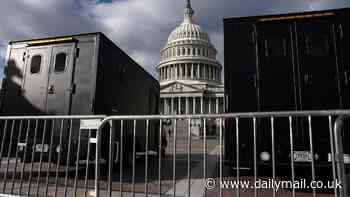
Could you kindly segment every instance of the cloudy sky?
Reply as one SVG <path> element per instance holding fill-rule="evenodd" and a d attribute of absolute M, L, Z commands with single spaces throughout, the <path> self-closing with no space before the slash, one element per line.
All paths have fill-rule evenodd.
<path fill-rule="evenodd" d="M 17 40 L 46 37 L 51 36 L 92 32 L 103 32 L 140 64 L 151 73 L 155 74 L 154 66 L 159 60 L 159 50 L 164 46 L 169 34 L 183 19 L 183 11 L 185 4 L 185 0 L 1 0 L 0 7 L 0 66 L 3 67 L 7 43 L 11 40 Z M 223 64 L 223 47 L 222 18 L 231 17 L 306 11 L 350 7 L 350 0 L 192 0 L 193 7 L 196 12 L 194 18 L 209 34 L 219 53 L 218 58 Z"/>

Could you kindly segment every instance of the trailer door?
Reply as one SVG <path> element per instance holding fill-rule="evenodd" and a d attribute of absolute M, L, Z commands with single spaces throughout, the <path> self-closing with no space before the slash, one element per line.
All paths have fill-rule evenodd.
<path fill-rule="evenodd" d="M 310 22 L 302 22 L 297 25 L 298 31 L 298 40 L 300 64 L 300 80 L 301 88 L 302 110 L 317 110 L 336 109 L 340 107 L 340 97 L 338 89 L 338 80 L 335 50 L 333 25 L 328 21 L 314 21 Z"/>
<path fill-rule="evenodd" d="M 302 103 L 301 110 L 323 110 L 340 109 L 340 98 L 338 82 L 338 71 L 335 45 L 334 40 L 334 30 L 332 22 L 327 20 L 314 20 L 310 21 L 300 22 L 297 26 L 298 35 L 297 36 L 299 55 L 300 77 L 301 99 Z M 317 117 L 312 117 L 312 128 L 314 147 L 314 153 L 318 155 L 317 163 L 328 163 L 328 155 L 331 151 L 330 147 L 328 123 L 327 118 Z M 309 142 L 309 123 L 307 119 L 303 119 L 303 129 L 305 145 L 303 149 L 309 151 L 310 149 L 306 146 Z M 315 174 L 320 174 L 324 173 L 318 169 Z"/>
<path fill-rule="evenodd" d="M 268 111 L 295 110 L 296 105 L 295 98 L 296 93 L 294 84 L 294 71 L 291 34 L 291 25 L 288 23 L 280 23 L 276 24 L 264 24 L 260 26 L 257 26 L 258 36 L 258 50 L 259 64 L 258 66 L 260 102 L 261 111 Z"/>
<path fill-rule="evenodd" d="M 295 87 L 293 53 L 292 48 L 293 44 L 293 40 L 291 36 L 292 25 L 288 23 L 264 23 L 266 24 L 257 25 L 258 57 L 259 58 L 258 71 L 259 81 L 258 79 L 260 111 L 292 111 L 296 109 L 296 94 Z M 271 145 L 271 119 L 258 119 L 258 138 L 264 140 L 259 140 L 257 144 L 261 151 L 265 151 L 272 152 Z M 276 135 L 275 138 L 276 142 L 275 147 L 279 154 L 279 160 L 288 161 L 288 144 L 284 143 L 289 140 L 287 135 Z M 276 131 L 280 133 L 288 133 L 289 129 L 289 123 L 287 119 L 278 119 L 274 125 Z"/>
<path fill-rule="evenodd" d="M 47 91 L 47 113 L 54 115 L 66 115 L 70 114 L 71 96 L 75 88 L 73 84 L 74 60 L 75 43 L 69 43 L 67 44 L 52 45 L 52 51 L 50 68 L 49 73 L 49 81 Z"/>
<path fill-rule="evenodd" d="M 342 98 L 342 108 L 345 109 L 350 109 L 350 101 L 349 103 L 350 97 L 350 26 L 347 21 L 344 21 L 348 19 L 345 19 L 342 23 L 337 26 L 337 41 L 338 57 L 340 69 L 340 78 L 339 76 L 341 86 Z"/>
<path fill-rule="evenodd" d="M 48 72 L 50 61 L 51 48 L 48 46 L 42 46 L 38 47 L 28 47 L 26 53 L 26 65 L 25 78 L 23 86 L 23 97 L 24 95 L 23 111 L 29 114 L 38 114 L 46 112 L 46 97 L 48 77 Z"/>

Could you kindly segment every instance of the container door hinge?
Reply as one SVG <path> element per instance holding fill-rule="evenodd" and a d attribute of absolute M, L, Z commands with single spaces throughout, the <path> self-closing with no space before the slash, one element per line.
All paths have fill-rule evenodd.
<path fill-rule="evenodd" d="M 344 36 L 343 31 L 343 27 L 344 26 L 340 25 L 340 36 L 342 40 Z"/>
<path fill-rule="evenodd" d="M 75 94 L 76 88 L 76 84 L 72 84 L 69 89 L 69 90 L 71 94 Z"/>
<path fill-rule="evenodd" d="M 252 41 L 254 45 L 256 42 L 255 36 L 255 32 L 253 31 L 252 30 L 251 37 L 252 35 Z"/>
<path fill-rule="evenodd" d="M 226 93 L 224 97 L 224 104 L 226 113 L 228 110 L 228 96 Z"/>
<path fill-rule="evenodd" d="M 80 53 L 80 49 L 78 48 L 76 48 L 75 55 L 76 58 L 79 58 Z"/>
<path fill-rule="evenodd" d="M 25 53 L 24 51 L 22 60 L 25 61 L 26 57 L 26 51 Z"/>
<path fill-rule="evenodd" d="M 257 75 L 255 73 L 253 79 L 253 84 L 256 89 L 257 86 Z"/>

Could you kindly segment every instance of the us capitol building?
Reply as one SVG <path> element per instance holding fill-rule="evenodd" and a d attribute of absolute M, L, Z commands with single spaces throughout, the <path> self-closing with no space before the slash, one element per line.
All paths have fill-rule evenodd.
<path fill-rule="evenodd" d="M 191 6 L 190 0 L 188 0 L 184 14 L 184 21 L 172 31 L 165 46 L 161 51 L 161 61 L 156 67 L 160 83 L 160 112 L 167 115 L 172 114 L 205 114 L 222 113 L 224 105 L 224 87 L 221 80 L 222 66 L 216 59 L 217 51 L 212 44 L 208 35 L 193 19 L 194 12 Z M 193 121 L 191 124 L 193 131 L 200 135 L 202 124 L 200 121 Z M 216 123 L 209 123 L 210 128 L 215 128 Z"/>

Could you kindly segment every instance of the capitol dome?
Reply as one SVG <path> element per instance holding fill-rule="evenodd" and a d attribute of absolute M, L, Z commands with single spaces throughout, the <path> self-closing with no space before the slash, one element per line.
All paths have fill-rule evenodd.
<path fill-rule="evenodd" d="M 217 51 L 211 42 L 208 35 L 193 19 L 194 12 L 189 0 L 187 0 L 187 5 L 185 9 L 183 22 L 174 29 L 169 36 L 166 45 L 161 51 L 161 61 L 156 67 L 161 85 L 175 80 L 203 82 L 221 84 L 221 76 L 222 66 L 216 59 Z"/>
<path fill-rule="evenodd" d="M 188 20 L 186 20 L 176 28 L 173 30 L 168 39 L 168 44 L 176 41 L 179 40 L 189 39 L 200 40 L 210 43 L 210 40 L 208 34 L 204 31 L 203 31 L 199 25 L 194 23 L 195 22 Z"/>
<path fill-rule="evenodd" d="M 157 73 L 160 85 L 160 110 L 162 114 L 186 114 L 221 113 L 225 110 L 223 108 L 224 98 L 224 87 L 221 80 L 222 66 L 216 58 L 217 52 L 208 35 L 193 19 L 194 12 L 192 8 L 190 0 L 187 0 L 187 4 L 184 13 L 184 19 L 170 34 L 164 47 L 160 52 L 160 61 L 156 66 Z M 193 131 L 198 130 L 200 123 L 193 123 Z"/>

